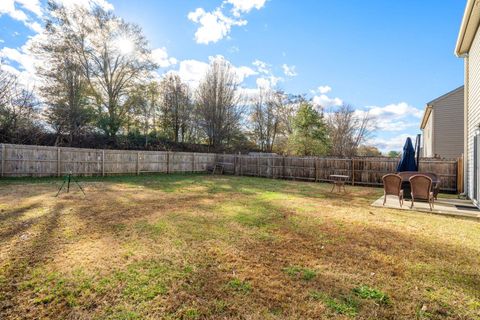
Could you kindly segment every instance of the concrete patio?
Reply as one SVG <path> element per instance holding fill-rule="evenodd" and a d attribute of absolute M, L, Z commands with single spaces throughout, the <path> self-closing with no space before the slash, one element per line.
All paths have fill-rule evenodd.
<path fill-rule="evenodd" d="M 414 207 L 410 209 L 411 203 L 410 199 L 406 199 L 401 208 L 397 197 L 392 196 L 388 196 L 384 207 L 383 204 L 383 195 L 382 197 L 373 202 L 371 205 L 375 207 L 383 207 L 395 209 L 407 210 L 423 212 L 434 214 L 438 214 L 463 218 L 473 219 L 480 221 L 480 210 L 472 204 L 471 200 L 466 200 L 447 198 L 440 198 L 435 201 L 433 210 L 431 211 L 427 202 L 420 202 L 416 201 Z"/>

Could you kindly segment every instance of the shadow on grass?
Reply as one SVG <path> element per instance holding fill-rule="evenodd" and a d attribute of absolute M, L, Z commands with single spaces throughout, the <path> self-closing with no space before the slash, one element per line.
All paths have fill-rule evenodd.
<path fill-rule="evenodd" d="M 163 263 L 144 257 L 129 269 L 117 271 L 115 266 L 110 266 L 111 278 L 120 277 L 119 285 L 129 289 L 127 296 L 113 284 L 111 291 L 97 291 L 98 305 L 106 301 L 117 306 L 131 303 L 134 309 L 141 303 L 128 301 L 129 293 L 141 302 L 147 315 L 182 317 L 196 315 L 201 318 L 261 318 L 265 316 L 284 318 L 322 318 L 326 308 L 321 302 L 308 300 L 310 291 L 322 292 L 333 299 L 348 297 L 354 287 L 365 284 L 379 289 L 392 297 L 392 306 L 382 306 L 362 301 L 359 310 L 360 317 L 412 319 L 424 302 L 429 304 L 429 312 L 440 318 L 442 313 L 453 319 L 456 314 L 468 319 L 464 298 L 479 301 L 479 272 L 476 268 L 480 263 L 479 252 L 468 248 L 429 239 L 427 235 L 412 235 L 391 230 L 388 226 L 380 227 L 346 222 L 340 225 L 334 218 L 326 218 L 318 211 L 318 219 L 307 219 L 307 215 L 283 206 L 278 200 L 290 194 L 306 201 L 310 198 L 323 199 L 334 202 L 333 207 L 349 206 L 354 208 L 364 206 L 367 201 L 363 198 L 376 192 L 358 188 L 344 195 L 329 194 L 330 185 L 250 178 L 196 175 L 159 175 L 124 178 L 112 177 L 84 181 L 102 181 L 142 187 L 155 192 L 138 201 L 139 191 L 117 193 L 114 186 L 106 184 L 104 190 L 106 196 L 80 202 L 71 198 L 60 198 L 50 213 L 38 219 L 40 230 L 31 241 L 14 249 L 5 269 L 8 284 L 2 292 L 13 305 L 16 301 L 19 290 L 16 284 L 27 277 L 27 272 L 42 262 L 48 261 L 61 243 L 54 241 L 61 212 L 75 202 L 76 208 L 72 214 L 84 224 L 80 231 L 82 235 L 123 236 L 127 238 L 134 232 L 141 245 L 152 245 L 144 237 L 159 243 L 168 238 L 176 243 L 183 252 L 180 261 L 173 262 L 173 270 L 188 264 L 195 266 L 192 271 L 173 282 L 161 283 L 150 291 L 150 268 L 154 277 L 163 277 L 171 268 L 157 270 L 157 264 Z M 291 277 L 283 271 L 291 265 L 315 271 L 315 275 L 308 280 Z M 57 300 L 43 306 L 31 308 L 32 312 L 41 310 L 45 315 L 60 307 L 59 316 L 67 316 L 72 308 L 62 308 Z M 460 295 L 446 297 L 447 302 L 429 300 L 428 292 L 433 292 L 445 288 Z M 249 290 L 240 292 L 228 286 L 233 280 L 248 284 Z M 96 312 L 96 303 L 91 302 L 85 307 L 84 312 Z M 157 301 L 156 295 L 166 295 Z M 73 281 L 71 286 L 80 286 Z"/>
<path fill-rule="evenodd" d="M 9 253 L 10 260 L 0 268 L 3 281 L 0 290 L 0 295 L 3 299 L 0 308 L 0 312 L 9 312 L 9 309 L 15 307 L 17 298 L 16 293 L 20 291 L 19 285 L 31 275 L 31 273 L 39 263 L 43 263 L 51 254 L 56 249 L 56 242 L 53 240 L 58 229 L 59 218 L 64 207 L 63 204 L 56 204 L 52 209 L 50 213 L 37 218 L 38 222 L 40 223 L 39 228 L 36 232 L 29 235 L 30 238 L 22 243 L 18 243 Z"/>
<path fill-rule="evenodd" d="M 13 209 L 2 209 L 0 212 L 0 224 L 9 220 L 17 220 L 24 216 L 25 213 L 33 209 L 38 208 L 43 204 L 36 202 L 38 203 L 33 203 L 19 208 Z"/>

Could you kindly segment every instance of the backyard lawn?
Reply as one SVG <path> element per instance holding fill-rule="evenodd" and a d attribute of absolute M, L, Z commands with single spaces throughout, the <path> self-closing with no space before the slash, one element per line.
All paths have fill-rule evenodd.
<path fill-rule="evenodd" d="M 345 195 L 331 194 L 329 184 L 227 176 L 195 175 L 154 175 L 150 176 L 94 178 L 81 179 L 87 195 L 83 197 L 74 184 L 70 193 L 54 197 L 61 179 L 0 180 L 0 319 L 329 319 L 480 319 L 480 222 L 428 214 L 369 207 L 383 192 L 379 188 L 348 187 Z"/>

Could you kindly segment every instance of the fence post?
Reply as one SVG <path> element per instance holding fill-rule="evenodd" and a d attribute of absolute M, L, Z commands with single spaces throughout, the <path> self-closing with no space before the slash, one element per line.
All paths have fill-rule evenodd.
<path fill-rule="evenodd" d="M 257 175 L 259 178 L 260 174 L 259 161 L 259 157 L 257 155 L 256 160 Z"/>
<path fill-rule="evenodd" d="M 242 161 L 242 157 L 240 154 L 238 157 L 239 175 L 242 176 L 243 174 Z"/>
<path fill-rule="evenodd" d="M 234 154 L 233 159 L 233 175 L 237 175 L 236 167 L 237 165 L 237 158 L 236 154 Z"/>
<path fill-rule="evenodd" d="M 171 152 L 167 151 L 167 174 L 170 173 L 170 167 L 169 169 L 170 165 L 169 163 L 170 161 L 170 153 Z"/>
<path fill-rule="evenodd" d="M 285 163 L 285 156 L 283 156 L 282 159 L 282 178 L 285 179 L 286 179 Z"/>
<path fill-rule="evenodd" d="M 318 159 L 316 156 L 314 159 L 314 173 L 315 177 L 314 181 L 317 182 L 318 180 L 318 168 L 317 170 L 318 164 Z"/>
<path fill-rule="evenodd" d="M 61 149 L 59 148 L 57 148 L 57 176 L 61 176 Z"/>
<path fill-rule="evenodd" d="M 193 152 L 192 155 L 192 173 L 196 172 L 195 171 L 195 152 Z"/>
<path fill-rule="evenodd" d="M 136 174 L 139 175 L 140 169 L 140 163 L 139 165 L 140 157 L 140 152 L 137 152 L 137 156 L 136 167 Z"/>
<path fill-rule="evenodd" d="M 105 150 L 102 150 L 102 176 L 105 176 Z"/>
<path fill-rule="evenodd" d="M 275 179 L 274 170 L 274 157 L 269 157 L 268 162 L 269 168 L 270 166 L 271 178 L 274 179 Z"/>
<path fill-rule="evenodd" d="M 352 174 L 352 186 L 356 185 L 355 184 L 355 160 L 356 159 L 352 158 L 351 166 Z"/>
<path fill-rule="evenodd" d="M 6 145 L 2 144 L 2 153 L 1 170 L 1 176 L 3 177 L 5 173 L 5 158 L 6 154 L 5 150 L 5 146 Z"/>

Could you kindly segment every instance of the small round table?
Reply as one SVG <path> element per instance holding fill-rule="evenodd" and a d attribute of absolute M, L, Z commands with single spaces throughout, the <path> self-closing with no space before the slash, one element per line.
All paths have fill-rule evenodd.
<path fill-rule="evenodd" d="M 335 175 L 330 175 L 329 177 L 332 181 L 333 185 L 331 191 L 332 192 L 334 191 L 335 187 L 337 187 L 337 191 L 340 192 L 341 192 L 342 186 L 344 191 L 346 194 L 345 184 L 349 178 L 349 176 L 345 175 L 337 175 L 333 174 Z"/>

